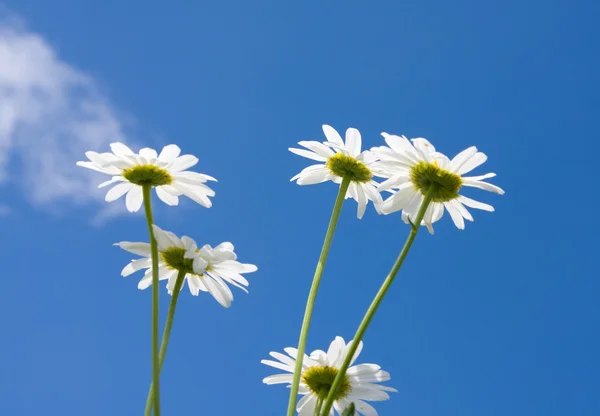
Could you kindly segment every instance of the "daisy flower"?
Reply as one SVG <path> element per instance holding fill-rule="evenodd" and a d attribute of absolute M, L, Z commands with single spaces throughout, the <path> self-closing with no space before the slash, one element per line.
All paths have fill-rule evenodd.
<path fill-rule="evenodd" d="M 213 205 L 208 197 L 214 196 L 215 192 L 204 184 L 208 181 L 216 181 L 214 177 L 185 170 L 197 164 L 198 160 L 194 155 L 185 155 L 179 156 L 181 151 L 179 147 L 173 144 L 165 146 L 159 155 L 153 148 L 142 148 L 138 155 L 122 143 L 117 142 L 110 145 L 112 153 L 98 153 L 90 151 L 85 153 L 89 161 L 79 161 L 77 165 L 113 176 L 112 179 L 99 185 L 99 188 L 115 184 L 106 194 L 105 201 L 111 202 L 126 194 L 126 206 L 129 212 L 137 212 L 143 204 L 143 197 L 142 186 L 149 185 L 156 188 L 157 196 L 168 205 L 178 205 L 180 195 L 184 195 L 205 207 L 209 208 Z"/>
<path fill-rule="evenodd" d="M 340 184 L 344 178 L 348 177 L 351 181 L 345 198 L 353 198 L 358 204 L 358 210 L 357 215 L 359 219 L 363 216 L 369 200 L 373 201 L 377 210 L 382 202 L 381 196 L 377 190 L 377 183 L 372 180 L 373 174 L 370 167 L 377 160 L 371 152 L 367 151 L 361 152 L 361 136 L 359 131 L 354 128 L 347 129 L 344 142 L 336 130 L 327 124 L 322 126 L 327 141 L 322 143 L 315 141 L 302 141 L 297 143 L 309 150 L 289 148 L 290 152 L 322 163 L 309 166 L 291 179 L 297 181 L 297 185 L 308 185 L 331 181 Z"/>
<path fill-rule="evenodd" d="M 452 160 L 436 150 L 430 142 L 423 138 L 412 139 L 412 144 L 406 137 L 381 133 L 389 147 L 384 146 L 373 148 L 372 151 L 379 160 L 373 168 L 377 175 L 388 179 L 379 185 L 378 191 L 390 190 L 395 193 L 383 202 L 381 210 L 386 214 L 402 210 L 402 218 L 406 223 L 414 221 L 427 193 L 432 192 L 432 198 L 421 224 L 426 225 L 430 233 L 434 234 L 432 224 L 441 218 L 446 208 L 457 228 L 464 229 L 465 225 L 464 219 L 474 221 L 466 207 L 493 212 L 494 208 L 490 205 L 473 200 L 458 193 L 464 187 L 473 187 L 503 195 L 503 189 L 482 180 L 494 177 L 496 173 L 489 173 L 478 176 L 463 176 L 487 161 L 487 155 L 478 151 L 476 147 L 470 147 L 456 155 Z"/>
<path fill-rule="evenodd" d="M 234 251 L 234 246 L 228 242 L 223 243 L 214 248 L 207 245 L 199 250 L 195 241 L 187 236 L 179 237 L 172 233 L 161 229 L 157 226 L 153 225 L 159 253 L 158 271 L 160 280 L 167 280 L 168 291 L 171 295 L 179 272 L 185 272 L 184 278 L 187 282 L 190 292 L 197 297 L 200 291 L 209 292 L 223 307 L 230 307 L 233 299 L 233 295 L 226 282 L 241 288 L 247 292 L 245 288 L 250 283 L 240 274 L 257 271 L 257 267 L 251 264 L 243 264 L 236 261 L 237 256 Z M 121 275 L 128 276 L 141 269 L 146 269 L 145 274 L 138 284 L 138 289 L 145 289 L 152 285 L 152 266 L 150 244 L 139 242 L 121 242 L 114 244 L 125 250 L 143 257 L 132 261 L 122 270 Z"/>
<path fill-rule="evenodd" d="M 305 355 L 303 361 L 302 375 L 299 393 L 304 396 L 297 404 L 297 410 L 300 416 L 313 416 L 318 400 L 323 400 L 327 395 L 340 367 L 345 359 L 352 342 L 346 344 L 343 338 L 337 336 L 330 346 L 327 352 L 320 350 L 313 351 L 309 357 Z M 389 396 L 386 392 L 397 392 L 392 388 L 375 383 L 389 381 L 391 376 L 375 364 L 359 364 L 348 369 L 334 402 L 334 409 L 339 415 L 353 401 L 356 407 L 356 411 L 365 416 L 378 416 L 377 411 L 364 400 L 373 401 L 389 400 Z M 261 363 L 282 370 L 287 373 L 270 376 L 263 379 L 264 384 L 291 384 L 297 356 L 297 349 L 291 347 L 283 349 L 289 356 L 276 352 L 269 354 L 278 361 L 262 360 Z M 363 345 L 361 341 L 350 365 L 352 365 L 361 352 Z M 330 415 L 336 414 L 332 410 Z"/>

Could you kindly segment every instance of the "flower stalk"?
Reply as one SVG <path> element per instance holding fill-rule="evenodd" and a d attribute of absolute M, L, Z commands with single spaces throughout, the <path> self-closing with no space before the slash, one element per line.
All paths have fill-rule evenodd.
<path fill-rule="evenodd" d="M 152 261 L 152 384 L 154 407 L 154 416 L 160 416 L 160 409 L 159 378 L 160 374 L 159 361 L 158 339 L 159 327 L 159 289 L 158 285 L 159 281 L 158 268 L 158 249 L 152 225 L 154 225 L 151 202 L 151 195 L 152 185 L 144 185 L 142 188 L 144 205 L 150 241 Z"/>
<path fill-rule="evenodd" d="M 332 213 L 323 245 L 321 252 L 315 271 L 305 310 L 304 316 L 299 339 L 298 349 L 296 362 L 288 406 L 287 416 L 294 416 L 299 385 L 301 377 L 303 359 L 314 306 L 322 275 L 327 259 L 332 241 L 347 191 L 351 181 L 351 177 L 344 177 L 340 185 L 339 190 Z"/>
<path fill-rule="evenodd" d="M 414 223 L 411 223 L 411 230 L 402 250 L 392 268 L 368 309 L 363 319 L 358 328 L 351 346 L 335 378 L 325 402 L 322 408 L 321 415 L 328 416 L 337 393 L 344 379 L 344 377 L 352 359 L 372 319 L 394 280 L 406 257 L 415 239 L 426 212 L 437 187 L 431 186 L 424 198 L 424 200 L 418 212 Z"/>
<path fill-rule="evenodd" d="M 159 372 L 161 372 L 167 350 L 172 326 L 179 294 L 185 280 L 186 271 L 179 271 L 175 284 L 169 308 L 161 343 L 159 355 Z M 153 405 L 154 392 L 152 383 L 149 391 L 146 404 L 145 412 L 145 416 L 150 416 Z"/>

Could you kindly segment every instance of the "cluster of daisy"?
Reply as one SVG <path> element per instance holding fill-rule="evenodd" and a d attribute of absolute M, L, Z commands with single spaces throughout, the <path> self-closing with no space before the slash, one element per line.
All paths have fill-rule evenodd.
<path fill-rule="evenodd" d="M 298 348 L 284 348 L 285 353 L 271 352 L 272 359 L 261 362 L 284 372 L 264 378 L 265 384 L 286 384 L 291 387 L 289 416 L 297 412 L 301 416 L 359 415 L 378 416 L 377 411 L 367 402 L 386 400 L 395 389 L 378 383 L 390 380 L 390 375 L 375 364 L 353 364 L 362 350 L 362 338 L 372 318 L 406 256 L 404 249 L 365 316 L 354 339 L 347 344 L 342 337 L 336 337 L 327 350 L 315 350 L 309 355 L 304 353 L 315 299 L 341 208 L 345 199 L 352 198 L 358 203 L 357 216 L 362 219 L 370 200 L 379 214 L 401 213 L 401 219 L 412 227 L 405 247 L 407 252 L 421 224 L 433 235 L 433 224 L 441 219 L 446 209 L 457 228 L 464 229 L 466 220 L 474 221 L 467 207 L 488 211 L 495 210 L 492 206 L 469 198 L 459 193 L 465 186 L 502 194 L 503 189 L 484 181 L 495 176 L 493 172 L 477 176 L 464 176 L 485 162 L 488 157 L 472 146 L 450 159 L 424 138 L 407 139 L 406 137 L 382 133 L 386 145 L 362 151 L 362 138 L 358 129 L 348 128 L 344 141 L 334 127 L 323 125 L 326 141 L 300 141 L 301 148 L 289 148 L 291 152 L 320 163 L 309 166 L 291 179 L 301 186 L 331 181 L 339 185 L 340 189 L 309 297 Z M 178 205 L 180 196 L 184 195 L 206 208 L 211 208 L 215 193 L 206 183 L 217 179 L 204 174 L 186 171 L 199 161 L 193 155 L 182 155 L 177 145 L 166 145 L 159 154 L 153 149 L 145 148 L 136 153 L 122 143 L 113 143 L 108 153 L 86 152 L 88 161 L 76 163 L 80 166 L 113 176 L 98 187 L 112 186 L 104 198 L 110 203 L 124 196 L 127 210 L 134 213 L 144 205 L 149 228 L 150 243 L 124 241 L 114 245 L 140 257 L 125 266 L 120 275 L 127 276 L 141 270 L 146 270 L 137 288 L 145 289 L 160 281 L 166 281 L 167 292 L 173 296 L 162 341 L 166 349 L 177 298 L 186 281 L 192 295 L 197 296 L 202 292 L 209 293 L 221 306 L 230 307 L 234 298 L 230 285 L 246 291 L 249 284 L 243 274 L 257 271 L 256 265 L 239 262 L 232 243 L 224 242 L 214 247 L 207 244 L 201 247 L 189 236 L 180 237 L 154 224 L 151 208 L 151 188 L 155 189 L 159 199 L 171 206 Z M 159 390 L 150 390 L 145 414 L 149 415 L 155 402 L 151 401 Z M 155 370 L 157 361 L 153 361 L 153 384 L 159 380 Z M 154 405 L 154 414 L 159 416 L 159 407 Z M 153 297 L 156 310 L 159 302 Z M 298 394 L 304 397 L 296 402 Z"/>
<path fill-rule="evenodd" d="M 322 163 L 309 166 L 291 179 L 301 186 L 331 181 L 340 184 L 345 177 L 350 177 L 350 186 L 345 197 L 354 199 L 358 204 L 357 218 L 362 218 L 369 200 L 373 202 L 378 213 L 387 214 L 402 211 L 402 219 L 407 223 L 415 219 L 426 195 L 431 191 L 432 201 L 428 207 L 422 222 L 433 233 L 432 224 L 441 219 L 446 208 L 457 228 L 465 229 L 464 219 L 474 221 L 466 207 L 489 211 L 494 211 L 492 206 L 474 200 L 459 194 L 462 187 L 472 187 L 503 194 L 503 189 L 483 181 L 495 176 L 495 172 L 477 176 L 464 176 L 488 160 L 486 155 L 473 146 L 459 153 L 451 161 L 447 156 L 440 152 L 426 139 L 420 138 L 409 140 L 404 136 L 400 136 L 382 133 L 387 146 L 374 147 L 370 150 L 361 151 L 362 141 L 359 131 L 353 128 L 347 129 L 344 142 L 338 132 L 330 126 L 322 125 L 327 142 L 303 141 L 298 143 L 306 149 L 289 148 L 291 152 Z M 392 194 L 383 201 L 381 194 L 384 190 Z M 372 177 L 378 177 L 387 179 L 379 184 Z"/>
<path fill-rule="evenodd" d="M 379 214 L 401 213 L 402 220 L 412 226 L 407 243 L 360 325 L 354 340 L 347 344 L 338 336 L 326 353 L 318 349 L 308 356 L 304 352 L 314 302 L 332 238 L 328 231 L 309 297 L 298 348 L 285 348 L 286 355 L 272 351 L 271 356 L 278 361 L 264 360 L 263 363 L 286 372 L 268 377 L 263 380 L 266 384 L 287 384 L 291 386 L 289 416 L 294 415 L 292 404 L 296 403 L 296 410 L 300 416 L 344 414 L 351 408 L 350 412 L 368 416 L 377 416 L 377 411 L 365 401 L 389 400 L 387 392 L 396 390 L 377 383 L 389 380 L 391 376 L 374 364 L 363 364 L 351 367 L 362 348 L 362 338 L 373 316 L 395 277 L 418 231 L 416 224 L 425 226 L 433 234 L 433 223 L 440 221 L 446 209 L 458 229 L 465 229 L 465 220 L 474 221 L 467 207 L 488 211 L 494 211 L 492 206 L 469 198 L 459 193 L 463 187 L 472 187 L 503 194 L 504 190 L 483 180 L 496 176 L 492 173 L 476 176 L 464 176 L 485 162 L 488 158 L 475 147 L 469 147 L 451 159 L 439 151 L 425 138 L 408 139 L 404 136 L 381 133 L 387 146 L 381 146 L 362 151 L 362 140 L 360 132 L 352 127 L 346 130 L 345 141 L 333 127 L 323 124 L 326 141 L 302 141 L 298 144 L 304 148 L 289 148 L 291 152 L 318 162 L 306 168 L 292 178 L 299 185 L 309 185 L 332 181 L 340 186 L 340 197 L 353 199 L 358 203 L 357 218 L 362 218 L 370 200 Z M 329 230 L 335 230 L 341 207 L 336 201 Z M 295 403 L 297 393 L 304 397 Z M 383 178 L 382 182 L 375 181 L 374 177 Z"/>

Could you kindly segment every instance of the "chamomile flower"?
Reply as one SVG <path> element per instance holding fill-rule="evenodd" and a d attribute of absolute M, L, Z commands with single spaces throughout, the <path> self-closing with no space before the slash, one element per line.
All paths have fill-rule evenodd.
<path fill-rule="evenodd" d="M 99 185 L 99 188 L 115 184 L 106 194 L 105 200 L 110 203 L 126 194 L 126 206 L 129 212 L 137 212 L 143 204 L 143 197 L 142 186 L 149 185 L 155 188 L 158 197 L 169 206 L 178 205 L 180 195 L 184 195 L 205 207 L 209 208 L 213 205 L 209 198 L 215 195 L 214 191 L 204 184 L 208 181 L 216 181 L 214 177 L 185 170 L 197 164 L 198 160 L 194 155 L 180 155 L 181 150 L 178 146 L 173 144 L 165 146 L 160 154 L 150 148 L 144 148 L 137 154 L 124 144 L 117 142 L 110 145 L 112 153 L 85 152 L 89 161 L 81 161 L 76 164 L 102 173 L 113 175 L 112 179 Z"/>
<path fill-rule="evenodd" d="M 300 416 L 313 416 L 318 398 L 323 399 L 327 396 L 340 367 L 347 356 L 351 343 L 346 344 L 343 338 L 337 336 L 330 346 L 327 352 L 320 350 L 313 351 L 310 356 L 304 355 L 301 381 L 299 388 L 299 394 L 305 396 L 297 403 L 297 410 Z M 375 364 L 360 364 L 348 368 L 335 399 L 333 408 L 339 415 L 353 401 L 359 414 L 367 416 L 378 416 L 377 410 L 364 401 L 378 401 L 389 400 L 389 395 L 385 392 L 393 392 L 397 390 L 375 383 L 384 382 L 390 380 L 390 375 Z M 263 364 L 285 371 L 286 373 L 269 376 L 263 379 L 264 384 L 292 384 L 298 349 L 289 347 L 283 350 L 289 355 L 275 352 L 269 354 L 278 361 L 262 360 Z M 361 352 L 363 346 L 361 341 L 350 365 L 352 365 Z M 333 409 L 330 414 L 335 415 Z"/>
<path fill-rule="evenodd" d="M 208 292 L 224 307 L 229 307 L 233 299 L 233 295 L 226 282 L 241 288 L 247 292 L 244 286 L 248 286 L 248 281 L 240 274 L 256 271 L 256 265 L 237 263 L 233 245 L 227 242 L 213 248 L 208 245 L 199 250 L 195 241 L 187 236 L 179 237 L 172 233 L 161 229 L 153 224 L 154 233 L 158 248 L 159 254 L 158 268 L 159 280 L 167 280 L 168 291 L 171 295 L 179 272 L 185 272 L 184 278 L 187 282 L 190 292 L 197 297 L 201 291 Z M 139 242 L 121 242 L 114 244 L 125 250 L 143 257 L 132 261 L 121 272 L 122 276 L 128 276 L 141 269 L 147 269 L 138 285 L 138 289 L 145 289 L 152 285 L 152 266 L 150 244 Z"/>
<path fill-rule="evenodd" d="M 373 168 L 377 175 L 388 179 L 379 185 L 378 191 L 391 190 L 394 194 L 385 200 L 381 208 L 383 213 L 387 214 L 402 210 L 402 218 L 406 223 L 414 221 L 427 193 L 431 192 L 432 198 L 422 222 L 433 235 L 432 224 L 441 218 L 446 208 L 457 228 L 464 229 L 465 225 L 464 219 L 474 221 L 466 207 L 474 208 L 492 212 L 494 208 L 490 205 L 471 199 L 458 193 L 464 187 L 473 187 L 504 195 L 503 189 L 482 180 L 494 177 L 496 173 L 489 173 L 478 176 L 463 176 L 482 164 L 487 160 L 487 156 L 472 146 L 461 152 L 452 159 L 437 151 L 431 143 L 423 138 L 412 139 L 412 144 L 406 137 L 381 133 L 389 147 L 384 146 L 371 149 L 379 160 Z"/>
<path fill-rule="evenodd" d="M 372 180 L 373 174 L 370 167 L 377 160 L 371 152 L 367 151 L 361 152 L 361 136 L 359 131 L 354 128 L 347 129 L 344 142 L 336 130 L 328 125 L 322 125 L 323 131 L 327 139 L 327 142 L 307 141 L 302 141 L 298 143 L 309 150 L 289 148 L 290 151 L 296 154 L 322 163 L 311 165 L 292 178 L 291 181 L 296 181 L 298 185 L 308 185 L 331 181 L 340 185 L 343 178 L 348 177 L 351 181 L 345 198 L 354 198 L 358 204 L 357 217 L 362 218 L 369 200 L 373 201 L 377 210 L 382 202 L 381 196 L 377 190 L 377 183 Z"/>

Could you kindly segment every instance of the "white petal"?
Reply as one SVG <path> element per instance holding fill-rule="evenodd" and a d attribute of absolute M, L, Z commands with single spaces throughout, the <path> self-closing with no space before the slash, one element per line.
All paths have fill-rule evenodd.
<path fill-rule="evenodd" d="M 460 175 L 466 174 L 467 173 L 484 163 L 487 159 L 487 157 L 484 153 L 478 152 L 470 158 L 458 169 L 457 173 Z"/>
<path fill-rule="evenodd" d="M 375 401 L 380 401 L 389 400 L 390 398 L 389 394 L 384 391 L 376 389 L 366 387 L 362 387 L 352 386 L 352 395 L 359 397 L 364 400 Z"/>
<path fill-rule="evenodd" d="M 491 178 L 496 176 L 496 174 L 494 173 L 487 173 L 487 174 L 471 177 L 462 177 L 463 181 L 480 181 L 482 180 Z"/>
<path fill-rule="evenodd" d="M 298 143 L 302 146 L 327 159 L 336 153 L 329 147 L 322 143 L 315 141 L 302 141 Z"/>
<path fill-rule="evenodd" d="M 491 212 L 494 212 L 494 207 L 490 205 L 468 198 L 462 195 L 459 195 L 458 200 L 459 201 L 465 205 L 469 207 L 478 209 Z"/>
<path fill-rule="evenodd" d="M 122 270 L 121 275 L 124 277 L 128 276 L 137 271 L 141 269 L 150 267 L 151 265 L 151 258 L 144 258 L 140 259 L 134 260 L 130 263 Z"/>
<path fill-rule="evenodd" d="M 289 365 L 282 363 L 270 360 L 261 360 L 261 363 L 281 370 L 286 371 L 293 373 L 294 371 L 294 367 L 289 368 L 291 367 Z"/>
<path fill-rule="evenodd" d="M 270 385 L 275 384 L 291 383 L 293 379 L 293 374 L 276 374 L 278 375 L 269 376 L 263 379 L 263 383 Z"/>
<path fill-rule="evenodd" d="M 173 185 L 176 189 L 186 196 L 199 204 L 209 209 L 212 205 L 212 203 L 208 197 L 207 197 L 205 192 L 200 188 L 196 186 L 192 186 L 184 184 L 176 181 Z"/>
<path fill-rule="evenodd" d="M 321 168 L 323 169 L 313 171 L 309 173 L 304 174 L 297 179 L 297 185 L 310 185 L 324 182 L 330 180 L 331 176 L 330 171 L 326 168 Z"/>
<path fill-rule="evenodd" d="M 151 148 L 144 148 L 139 151 L 139 155 L 145 158 L 149 161 L 152 159 L 156 159 L 158 156 L 156 150 L 155 150 Z"/>
<path fill-rule="evenodd" d="M 355 400 L 354 402 L 357 411 L 364 414 L 364 416 L 378 416 L 378 414 L 376 410 L 369 404 L 361 400 Z"/>
<path fill-rule="evenodd" d="M 337 336 L 331 343 L 327 352 L 327 358 L 331 366 L 337 367 L 340 365 L 337 365 L 338 361 L 343 361 L 344 357 L 343 358 L 343 353 L 346 346 L 344 339 L 341 337 Z"/>
<path fill-rule="evenodd" d="M 171 145 L 164 146 L 159 156 L 158 157 L 159 160 L 163 162 L 170 163 L 174 161 L 179 155 L 181 151 L 181 150 L 178 146 L 174 144 L 169 144 Z"/>
<path fill-rule="evenodd" d="M 341 137 L 337 131 L 332 127 L 328 125 L 323 125 L 322 128 L 325 135 L 327 139 L 327 141 L 337 144 L 339 146 L 344 147 L 344 143 Z"/>
<path fill-rule="evenodd" d="M 230 297 L 228 293 L 219 285 L 211 278 L 203 278 L 202 280 L 213 297 L 223 306 L 227 308 L 231 306 L 232 297 Z"/>
<path fill-rule="evenodd" d="M 175 172 L 180 172 L 193 166 L 198 163 L 198 158 L 192 155 L 183 155 L 174 160 L 169 168 L 170 171 Z"/>
<path fill-rule="evenodd" d="M 293 359 L 281 353 L 277 352 L 270 352 L 269 355 L 270 355 L 274 358 L 288 365 L 292 370 L 291 373 L 295 367 L 295 364 L 297 362 Z"/>
<path fill-rule="evenodd" d="M 318 161 L 323 162 L 327 160 L 327 158 L 310 151 L 302 149 L 292 148 L 288 148 L 289 151 L 295 154 L 314 160 Z"/>
<path fill-rule="evenodd" d="M 382 205 L 382 209 L 385 214 L 389 214 L 395 212 L 408 206 L 409 203 L 417 192 L 412 183 L 407 183 L 402 185 L 401 184 L 401 189 L 384 201 Z"/>
<path fill-rule="evenodd" d="M 114 201 L 122 196 L 137 185 L 127 182 L 121 184 L 116 185 L 108 191 L 105 197 L 105 201 L 110 202 Z"/>
<path fill-rule="evenodd" d="M 143 203 L 143 194 L 142 187 L 138 186 L 134 186 L 126 195 L 126 206 L 129 212 L 137 212 L 141 207 Z"/>
<path fill-rule="evenodd" d="M 159 186 L 157 187 L 156 188 L 156 193 L 159 199 L 163 201 L 165 203 L 170 206 L 174 206 L 178 205 L 179 201 L 179 200 L 178 196 L 173 195 L 165 190 L 163 186 Z"/>
<path fill-rule="evenodd" d="M 119 247 L 122 249 L 135 254 L 146 257 L 151 257 L 150 245 L 149 243 L 137 242 L 128 242 L 126 241 L 124 242 L 115 243 L 114 245 Z"/>
<path fill-rule="evenodd" d="M 196 184 L 200 184 L 204 183 L 208 181 L 217 181 L 216 179 L 208 175 L 195 172 L 187 171 L 182 172 L 178 172 L 173 174 L 174 179 L 178 181 L 193 185 Z"/>
<path fill-rule="evenodd" d="M 449 202 L 458 210 L 462 217 L 469 221 L 473 222 L 474 220 L 472 216 L 466 208 L 458 200 L 454 199 Z"/>
<path fill-rule="evenodd" d="M 346 132 L 346 137 L 345 135 L 346 140 L 345 144 L 346 148 L 349 153 L 349 155 L 355 158 L 358 157 L 361 152 L 362 141 L 360 133 L 357 129 L 353 128 L 348 128 Z"/>
<path fill-rule="evenodd" d="M 457 154 L 452 160 L 448 168 L 449 171 L 454 172 L 458 172 L 462 165 L 476 153 L 477 153 L 477 149 L 474 145 Z"/>
<path fill-rule="evenodd" d="M 313 416 L 315 411 L 316 403 L 316 397 L 312 394 L 308 394 L 303 397 L 298 403 L 296 409 L 298 412 L 298 416 Z"/>
<path fill-rule="evenodd" d="M 119 156 L 132 155 L 135 153 L 128 147 L 122 143 L 118 142 L 116 142 L 110 144 L 111 149 L 115 155 Z"/>
<path fill-rule="evenodd" d="M 166 232 L 159 227 L 154 224 L 152 225 L 156 242 L 157 240 L 158 250 L 161 252 L 165 251 L 169 248 L 173 246 L 178 246 L 175 244 L 173 242 Z"/>
<path fill-rule="evenodd" d="M 462 216 L 457 208 L 452 204 L 448 202 L 444 202 L 444 206 L 448 211 L 454 223 L 458 229 L 463 230 L 465 227 L 463 216 Z"/>
<path fill-rule="evenodd" d="M 500 188 L 494 185 L 485 182 L 477 181 L 463 180 L 463 186 L 472 187 L 492 192 L 502 195 L 504 194 L 504 191 Z"/>
<path fill-rule="evenodd" d="M 405 183 L 410 182 L 410 176 L 408 171 L 403 171 L 391 177 L 385 181 L 379 184 L 378 188 L 379 192 L 389 189 L 398 187 Z"/>
<path fill-rule="evenodd" d="M 356 184 L 357 203 L 358 201 L 357 214 L 357 218 L 361 220 L 365 212 L 368 200 L 362 187 L 357 185 Z"/>
<path fill-rule="evenodd" d="M 193 267 L 194 273 L 199 274 L 201 274 L 205 272 L 208 265 L 208 262 L 200 256 L 195 256 L 193 262 Z"/>
<path fill-rule="evenodd" d="M 125 179 L 121 176 L 114 176 L 108 181 L 104 182 L 99 185 L 98 184 L 98 188 L 102 188 L 109 185 L 113 184 L 113 183 L 125 181 Z"/>
<path fill-rule="evenodd" d="M 374 364 L 360 364 L 347 369 L 347 375 L 349 376 L 374 375 L 382 368 L 378 365 Z"/>

